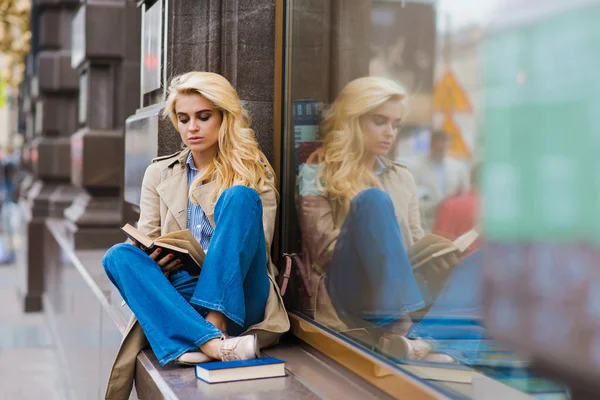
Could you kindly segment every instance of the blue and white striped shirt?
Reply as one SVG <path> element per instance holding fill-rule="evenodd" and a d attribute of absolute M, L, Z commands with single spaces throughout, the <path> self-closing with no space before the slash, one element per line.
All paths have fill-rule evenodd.
<path fill-rule="evenodd" d="M 200 205 L 194 204 L 188 199 L 187 227 L 205 251 L 208 249 L 214 230 L 208 218 L 203 211 Z M 200 171 L 196 167 L 193 160 L 192 153 L 190 152 L 186 162 L 188 182 L 188 188 L 190 188 L 195 178 Z"/>

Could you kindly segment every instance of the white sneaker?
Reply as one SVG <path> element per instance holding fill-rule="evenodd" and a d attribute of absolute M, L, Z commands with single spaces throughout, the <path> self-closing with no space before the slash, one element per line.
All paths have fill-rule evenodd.
<path fill-rule="evenodd" d="M 257 339 L 255 335 L 246 335 L 238 337 L 230 338 L 222 340 L 219 350 L 219 354 L 222 361 L 250 360 L 258 357 L 259 356 L 258 352 Z"/>
<path fill-rule="evenodd" d="M 179 365 L 190 366 L 194 366 L 197 364 L 207 362 L 213 360 L 202 352 L 187 352 L 178 357 L 175 361 L 175 364 Z"/>

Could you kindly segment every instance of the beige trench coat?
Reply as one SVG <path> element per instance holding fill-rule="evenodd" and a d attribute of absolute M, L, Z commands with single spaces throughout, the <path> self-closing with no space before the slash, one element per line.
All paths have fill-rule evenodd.
<path fill-rule="evenodd" d="M 188 186 L 186 162 L 190 150 L 184 150 L 174 155 L 158 158 L 147 168 L 143 181 L 141 195 L 139 230 L 153 238 L 187 227 Z M 277 273 L 270 256 L 270 251 L 275 225 L 277 206 L 277 195 L 272 189 L 260 194 L 263 205 L 263 221 L 267 247 L 268 269 L 271 287 L 266 306 L 264 321 L 249 328 L 244 334 L 256 334 L 260 348 L 277 343 L 280 336 L 289 330 L 290 324 L 275 278 Z M 133 315 L 129 322 L 121 345 L 113 365 L 107 386 L 106 399 L 122 400 L 129 397 L 133 385 L 137 354 L 148 345 L 144 332 Z M 213 212 L 215 183 L 213 182 L 195 188 L 192 194 L 209 217 L 214 228 Z"/>
<path fill-rule="evenodd" d="M 324 280 L 325 275 L 333 254 L 341 228 L 346 216 L 338 203 L 329 199 L 325 196 L 303 196 L 300 200 L 300 210 L 303 246 L 305 255 L 308 255 L 308 262 L 311 267 L 311 280 L 314 296 L 312 305 L 315 320 L 339 332 L 345 332 L 357 327 L 348 327 L 339 319 L 326 290 Z M 407 248 L 423 237 L 424 233 L 420 223 L 419 203 L 415 181 L 407 167 L 401 164 L 382 159 L 385 169 L 381 177 L 383 189 L 388 193 L 393 203 L 396 218 L 403 236 L 404 243 Z"/>

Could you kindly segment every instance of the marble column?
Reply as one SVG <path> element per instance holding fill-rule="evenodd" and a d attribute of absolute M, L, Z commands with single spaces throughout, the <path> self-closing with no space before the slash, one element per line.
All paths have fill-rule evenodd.
<path fill-rule="evenodd" d="M 71 130 L 76 126 L 77 94 L 78 87 L 76 75 L 70 67 L 70 27 L 68 23 L 77 4 L 77 0 L 39 0 L 33 2 L 32 11 L 32 50 L 27 60 L 27 91 L 25 95 L 26 144 L 25 149 L 27 155 L 26 164 L 30 166 L 32 174 L 31 179 L 25 182 L 27 190 L 21 192 L 21 205 L 24 212 L 24 227 L 25 245 L 17 263 L 22 272 L 23 279 L 19 286 L 19 291 L 23 298 L 25 311 L 37 311 L 41 309 L 41 297 L 44 285 L 40 247 L 43 243 L 44 224 L 45 218 L 59 216 L 66 205 L 64 198 L 70 190 L 70 159 L 69 136 Z"/>
<path fill-rule="evenodd" d="M 79 97 L 78 129 L 74 129 L 70 139 L 72 178 L 72 183 L 82 190 L 64 214 L 70 224 L 70 230 L 75 248 L 80 249 L 106 248 L 125 239 L 120 230 L 123 220 L 122 193 L 124 152 L 123 135 L 126 116 L 135 110 L 139 102 L 140 20 L 135 2 L 124 0 L 105 1 L 99 0 L 88 0 L 82 3 L 72 21 L 73 50 L 71 64 L 78 71 Z"/>

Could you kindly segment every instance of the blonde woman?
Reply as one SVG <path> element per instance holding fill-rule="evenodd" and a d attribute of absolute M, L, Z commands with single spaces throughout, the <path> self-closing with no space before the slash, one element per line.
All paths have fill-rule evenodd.
<path fill-rule="evenodd" d="M 174 361 L 185 365 L 211 360 L 244 360 L 256 357 L 260 346 L 272 345 L 289 327 L 289 321 L 273 279 L 274 268 L 270 259 L 270 250 L 274 229 L 277 199 L 272 168 L 258 146 L 248 115 L 242 106 L 235 90 L 226 79 L 217 74 L 205 72 L 189 72 L 173 79 L 170 85 L 164 113 L 180 133 L 186 149 L 174 155 L 156 159 L 147 169 L 143 180 L 138 229 L 153 238 L 187 227 L 207 253 L 200 276 L 193 277 L 181 269 L 179 262 L 171 255 L 160 254 L 160 249 L 149 255 L 132 244 L 118 244 L 105 254 L 103 264 L 107 274 L 133 312 L 139 324 L 131 323 L 111 375 L 107 397 L 121 398 L 121 394 L 131 389 L 136 353 L 146 344 L 143 333 L 161 365 Z M 133 361 L 118 359 L 133 355 Z"/>
<path fill-rule="evenodd" d="M 394 81 L 375 77 L 367 77 L 353 80 L 344 88 L 328 111 L 322 124 L 323 144 L 300 169 L 299 178 L 303 238 L 314 267 L 324 277 L 326 290 L 337 315 L 327 321 L 332 312 L 321 312 L 323 323 L 331 322 L 335 326 L 337 317 L 349 328 L 364 326 L 364 322 L 380 327 L 385 326 L 402 333 L 407 332 L 406 316 L 431 302 L 426 278 L 435 276 L 437 280 L 444 281 L 449 270 L 459 262 L 453 253 L 431 265 L 423 277 L 415 278 L 407 253 L 411 246 L 424 235 L 420 225 L 418 197 L 414 179 L 407 168 L 385 158 L 395 141 L 399 126 L 406 111 L 407 92 Z M 428 351 L 409 342 L 408 357 L 423 358 Z M 317 314 L 321 303 L 317 301 Z"/>

